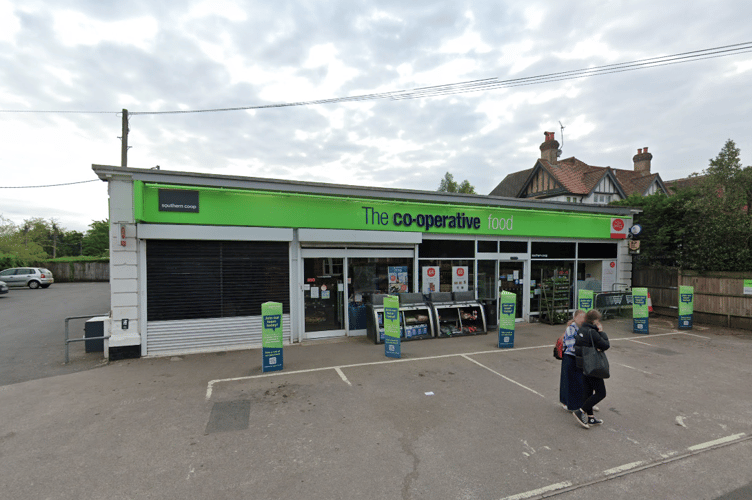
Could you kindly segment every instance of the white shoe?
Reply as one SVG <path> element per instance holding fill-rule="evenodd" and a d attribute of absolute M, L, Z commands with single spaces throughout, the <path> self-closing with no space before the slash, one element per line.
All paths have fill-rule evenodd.
<path fill-rule="evenodd" d="M 597 406 L 593 406 L 593 411 L 600 411 L 600 410 Z"/>

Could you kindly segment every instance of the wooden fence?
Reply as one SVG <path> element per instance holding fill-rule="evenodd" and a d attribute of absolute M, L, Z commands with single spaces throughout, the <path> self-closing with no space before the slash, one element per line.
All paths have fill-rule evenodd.
<path fill-rule="evenodd" d="M 53 262 L 42 265 L 51 271 L 56 282 L 70 282 L 93 281 L 109 281 L 109 262 Z"/>
<path fill-rule="evenodd" d="M 752 279 L 752 273 L 718 272 L 701 274 L 697 272 L 667 268 L 651 268 L 642 267 L 633 269 L 633 287 L 645 287 L 649 290 L 654 311 L 661 315 L 678 316 L 678 286 L 694 286 L 694 320 L 700 323 L 713 324 L 733 328 L 752 330 L 752 295 L 743 293 L 743 279 Z"/>

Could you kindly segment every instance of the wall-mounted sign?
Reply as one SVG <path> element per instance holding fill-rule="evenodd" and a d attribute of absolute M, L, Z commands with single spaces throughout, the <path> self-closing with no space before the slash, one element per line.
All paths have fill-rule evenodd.
<path fill-rule="evenodd" d="M 239 226 L 420 232 L 435 234 L 463 234 L 538 237 L 611 239 L 615 224 L 626 232 L 633 223 L 629 215 L 617 219 L 610 214 L 559 211 L 511 207 L 361 198 L 239 189 L 156 184 L 134 181 L 134 214 L 136 221 L 161 224 L 183 224 Z M 188 219 L 178 212 L 198 212 L 198 197 L 194 194 L 192 199 L 158 199 L 165 193 L 177 191 L 188 193 L 200 192 L 201 211 Z"/>
<path fill-rule="evenodd" d="M 628 227 L 624 219 L 620 218 L 611 218 L 611 232 L 610 236 L 614 239 L 626 239 L 628 231 Z"/>
<path fill-rule="evenodd" d="M 181 190 L 159 189 L 158 196 L 158 206 L 160 212 L 180 212 L 199 213 L 199 190 Z"/>
<path fill-rule="evenodd" d="M 752 279 L 745 279 L 743 282 L 743 294 L 748 295 L 752 295 Z"/>

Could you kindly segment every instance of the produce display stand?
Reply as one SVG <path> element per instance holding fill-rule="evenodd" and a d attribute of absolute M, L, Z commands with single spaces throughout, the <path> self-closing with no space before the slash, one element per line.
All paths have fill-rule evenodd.
<path fill-rule="evenodd" d="M 402 341 L 431 338 L 435 336 L 434 318 L 430 307 L 425 301 L 421 293 L 403 293 L 398 295 L 400 300 L 400 336 Z M 388 295 L 380 294 L 373 294 L 371 303 L 367 305 L 367 336 L 377 344 L 384 343 L 384 312 L 383 299 Z"/>
<path fill-rule="evenodd" d="M 437 328 L 436 336 L 440 338 L 483 334 L 487 334 L 487 324 L 483 305 L 474 298 L 474 292 L 434 292 L 428 295 L 432 307 Z"/>

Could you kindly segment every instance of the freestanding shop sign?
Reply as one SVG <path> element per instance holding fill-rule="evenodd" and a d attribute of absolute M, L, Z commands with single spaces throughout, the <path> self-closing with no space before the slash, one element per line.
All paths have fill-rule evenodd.
<path fill-rule="evenodd" d="M 593 308 L 593 295 L 594 295 L 592 290 L 578 290 L 578 296 L 577 309 L 587 312 Z"/>
<path fill-rule="evenodd" d="M 384 308 L 384 330 L 385 354 L 387 357 L 400 358 L 401 345 L 400 344 L 399 296 L 389 296 L 384 298 L 383 302 Z"/>
<path fill-rule="evenodd" d="M 499 297 L 499 335 L 498 348 L 510 348 L 514 347 L 514 338 L 516 303 L 516 294 L 506 291 L 501 291 Z"/>
<path fill-rule="evenodd" d="M 283 335 L 282 322 L 283 304 L 276 302 L 267 302 L 262 304 L 262 371 L 265 372 L 283 370 Z"/>
<path fill-rule="evenodd" d="M 633 333 L 649 334 L 649 320 L 648 297 L 648 292 L 647 288 L 632 288 L 633 304 Z"/>
<path fill-rule="evenodd" d="M 679 286 L 678 323 L 678 329 L 692 329 L 693 323 L 693 313 L 694 291 L 693 286 Z"/>

